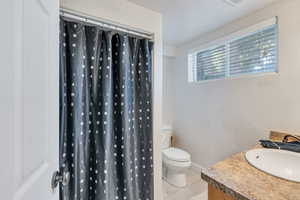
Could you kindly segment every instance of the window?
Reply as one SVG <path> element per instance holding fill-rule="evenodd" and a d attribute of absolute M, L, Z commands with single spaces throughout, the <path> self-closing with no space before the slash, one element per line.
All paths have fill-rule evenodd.
<path fill-rule="evenodd" d="M 261 23 L 240 33 L 237 33 L 217 45 L 212 45 L 204 50 L 196 51 L 188 55 L 189 75 L 189 81 L 194 82 L 198 82 L 208 80 L 219 79 L 247 74 L 253 74 L 271 72 L 277 72 L 277 19 L 273 19 Z"/>

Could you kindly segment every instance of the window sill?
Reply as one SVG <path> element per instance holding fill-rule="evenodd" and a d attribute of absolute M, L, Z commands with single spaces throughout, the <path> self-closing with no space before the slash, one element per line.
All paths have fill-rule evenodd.
<path fill-rule="evenodd" d="M 263 73 L 260 73 L 248 74 L 232 76 L 223 78 L 207 80 L 199 81 L 188 81 L 188 83 L 193 84 L 204 84 L 212 82 L 230 81 L 234 80 L 247 79 L 252 79 L 260 77 L 271 76 L 279 76 L 279 72 L 267 72 Z"/>

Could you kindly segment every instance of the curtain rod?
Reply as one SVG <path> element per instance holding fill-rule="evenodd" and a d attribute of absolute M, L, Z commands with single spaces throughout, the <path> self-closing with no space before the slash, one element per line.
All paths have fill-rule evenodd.
<path fill-rule="evenodd" d="M 86 14 L 77 11 L 69 10 L 71 9 L 60 8 L 60 15 L 67 18 L 85 22 L 88 23 L 98 25 L 105 28 L 118 31 L 140 37 L 145 38 L 152 40 L 154 40 L 154 34 L 152 33 L 131 27 L 117 23 L 107 20 L 102 19 L 97 17 L 90 16 Z"/>

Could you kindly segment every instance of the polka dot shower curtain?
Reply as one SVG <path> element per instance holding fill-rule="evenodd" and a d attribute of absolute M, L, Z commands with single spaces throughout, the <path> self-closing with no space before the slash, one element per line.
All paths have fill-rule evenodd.
<path fill-rule="evenodd" d="M 152 79 L 151 75 L 152 59 L 152 43 L 146 39 L 142 39 L 107 30 L 97 26 L 72 21 L 62 18 L 61 23 L 60 50 L 60 159 L 61 172 L 70 172 L 70 182 L 65 186 L 61 186 L 60 195 L 61 200 L 153 200 L 152 126 Z"/>

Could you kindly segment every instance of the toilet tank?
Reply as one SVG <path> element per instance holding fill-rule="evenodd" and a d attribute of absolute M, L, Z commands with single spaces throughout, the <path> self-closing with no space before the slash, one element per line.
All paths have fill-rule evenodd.
<path fill-rule="evenodd" d="M 171 146 L 171 142 L 172 132 L 173 132 L 171 128 L 163 128 L 161 132 L 161 147 L 162 149 L 166 149 L 170 147 Z"/>

